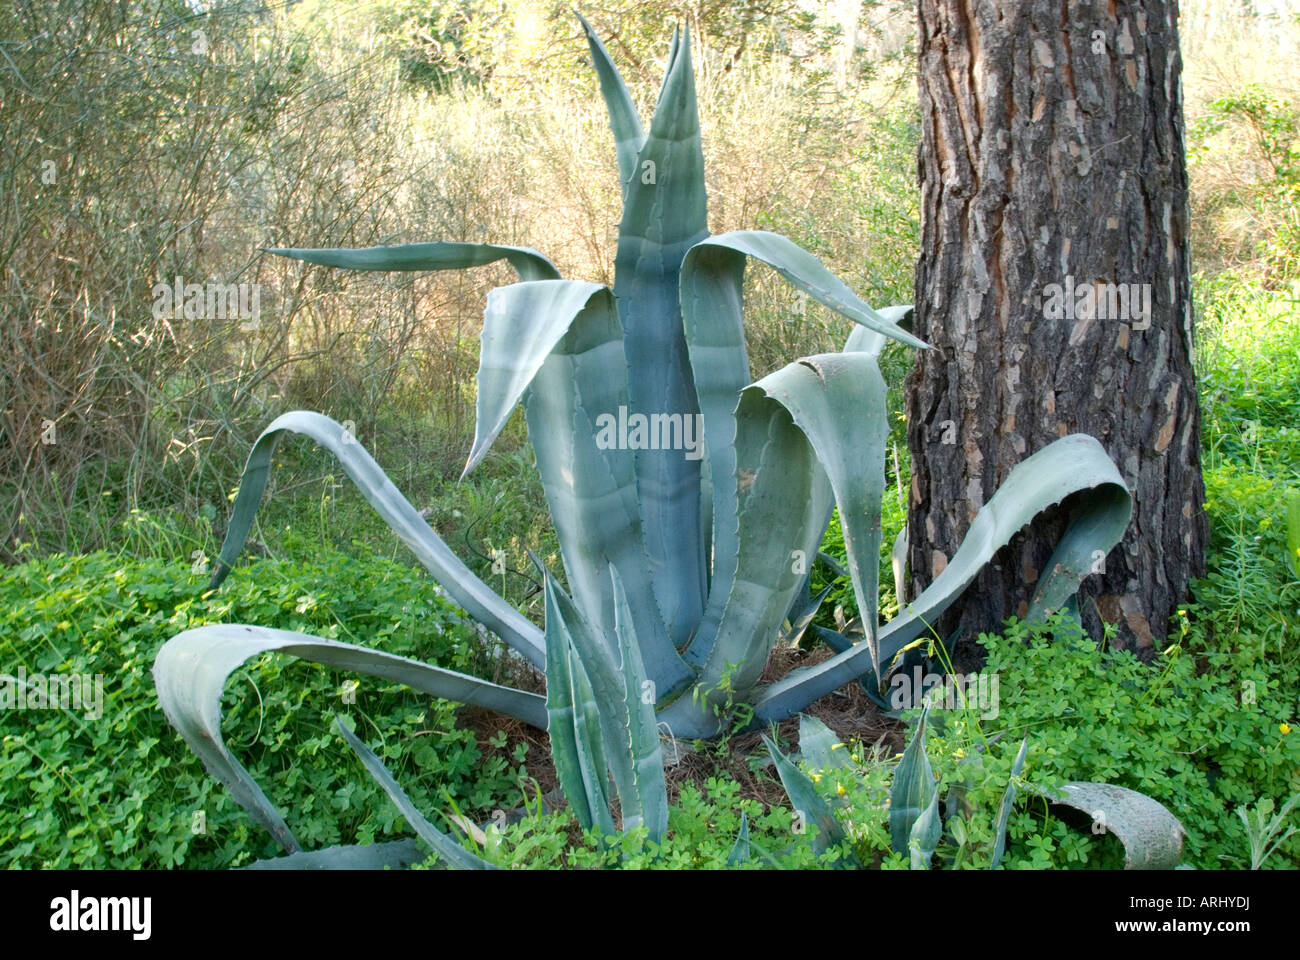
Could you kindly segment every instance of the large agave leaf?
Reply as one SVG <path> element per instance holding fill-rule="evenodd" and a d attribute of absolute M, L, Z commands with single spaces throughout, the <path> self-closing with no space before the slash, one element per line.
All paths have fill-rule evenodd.
<path fill-rule="evenodd" d="M 402 869 L 423 861 L 427 855 L 413 838 L 404 840 L 360 845 L 339 845 L 313 851 L 303 851 L 285 856 L 260 860 L 239 869 L 255 871 L 272 870 L 365 870 Z"/>
<path fill-rule="evenodd" d="M 689 365 L 678 296 L 678 277 L 685 252 L 707 235 L 704 169 L 689 43 L 685 36 L 669 64 L 659 102 L 627 188 L 616 253 L 614 290 L 624 332 L 632 414 L 682 418 L 683 426 L 694 426 L 698 408 Z M 636 478 L 651 576 L 673 645 L 683 646 L 696 628 L 703 611 L 706 589 L 705 550 L 701 519 L 701 460 L 688 458 L 682 449 L 643 449 L 635 452 Z"/>
<path fill-rule="evenodd" d="M 433 271 L 468 268 L 487 264 L 504 259 L 515 269 L 521 280 L 558 279 L 559 272 L 544 255 L 530 248 L 478 243 L 444 242 L 430 242 L 400 245 L 359 248 L 266 248 L 266 252 L 325 266 L 368 271 Z"/>
<path fill-rule="evenodd" d="M 440 831 L 425 819 L 372 750 L 343 723 L 342 718 L 336 717 L 336 726 L 348 744 L 356 753 L 367 770 L 389 797 L 422 841 L 430 846 L 445 864 L 455 869 L 499 869 L 468 852 L 450 837 Z"/>
<path fill-rule="evenodd" d="M 924 812 L 935 800 L 937 792 L 933 773 L 925 749 L 925 737 L 928 714 L 927 708 L 922 710 L 912 737 L 896 769 L 890 791 L 890 807 L 889 818 L 892 850 L 908 857 L 913 827 Z"/>
<path fill-rule="evenodd" d="M 1173 869 L 1180 859 L 1185 829 L 1179 820 L 1157 801 L 1139 792 L 1119 786 L 1086 782 L 1073 782 L 1065 785 L 1063 797 L 1053 798 L 1053 802 L 1074 808 L 1093 818 L 1094 830 L 1103 829 L 1118 837 L 1125 848 L 1125 869 L 1143 869 L 1164 870 Z"/>
<path fill-rule="evenodd" d="M 780 400 L 789 380 L 787 367 L 743 391 L 737 411 L 736 472 L 739 548 L 735 573 L 713 647 L 701 672 L 700 685 L 706 704 L 714 707 L 726 699 L 729 690 L 743 697 L 759 678 L 803 575 L 800 560 L 815 556 L 830 503 L 830 487 L 805 436 Z M 667 710 L 675 714 L 669 725 L 676 731 L 687 725 L 687 718 L 675 719 L 687 707 L 680 699 Z"/>
<path fill-rule="evenodd" d="M 818 829 L 813 839 L 813 849 L 818 855 L 845 841 L 846 835 L 830 806 L 818 792 L 812 780 L 806 775 L 778 749 L 774 742 L 764 735 L 763 740 L 773 760 L 782 783 L 802 823 L 814 826 Z"/>
<path fill-rule="evenodd" d="M 627 402 L 627 368 L 615 305 L 608 291 L 593 284 L 548 281 L 513 285 L 493 290 L 486 310 L 479 382 L 479 437 L 490 443 L 522 391 L 529 432 L 575 602 L 602 639 L 615 636 L 615 602 L 608 568 L 616 568 L 628 590 L 643 660 L 660 696 L 669 695 L 689 683 L 693 676 L 670 642 L 650 576 L 637 499 L 633 451 L 601 444 L 597 427 L 603 415 L 614 421 Z M 487 447 L 477 440 L 470 467 Z"/>
<path fill-rule="evenodd" d="M 586 19 L 579 12 L 578 16 L 586 35 L 594 66 L 597 72 L 601 90 L 609 115 L 611 129 L 615 140 L 619 174 L 625 192 L 637 168 L 637 158 L 645 138 L 639 114 L 621 75 L 613 63 L 604 45 Z"/>
<path fill-rule="evenodd" d="M 545 701 L 542 697 L 373 649 L 323 639 L 296 632 L 245 625 L 227 624 L 201 627 L 181 632 L 164 644 L 155 660 L 153 673 L 159 701 L 169 721 L 204 764 L 209 773 L 229 790 L 234 798 L 291 853 L 300 849 L 286 823 L 247 771 L 229 751 L 221 735 L 221 697 L 227 677 L 246 660 L 266 652 L 279 652 L 342 669 L 395 681 L 436 697 L 484 706 L 544 729 L 546 725 Z"/>
<path fill-rule="evenodd" d="M 283 434 L 290 432 L 306 435 L 332 452 L 368 502 L 412 551 L 457 604 L 540 669 L 545 663 L 544 641 L 540 630 L 482 581 L 455 555 L 420 516 L 351 433 L 335 421 L 318 413 L 295 411 L 279 416 L 265 429 L 253 446 L 243 473 L 223 546 L 212 576 L 213 587 L 221 583 L 236 560 L 246 540 L 269 477 L 274 452 Z"/>
<path fill-rule="evenodd" d="M 860 325 L 854 329 L 877 338 L 861 348 L 874 347 L 873 358 L 889 337 L 917 347 L 926 344 L 897 327 L 896 322 L 909 308 L 901 306 L 880 314 L 858 298 L 814 256 L 783 236 L 763 231 L 737 231 L 702 240 L 687 253 L 681 272 L 681 305 L 687 343 L 709 450 L 713 575 L 703 622 L 685 658 L 696 664 L 707 659 L 726 603 L 737 561 L 736 500 L 734 488 L 721 480 L 735 473 L 735 412 L 738 393 L 751 381 L 745 345 L 743 319 L 743 276 L 749 256 L 768 264 L 804 294 Z"/>
<path fill-rule="evenodd" d="M 942 574 L 879 633 L 880 661 L 888 666 L 905 646 L 923 633 L 959 596 L 1003 545 L 1038 514 L 1074 493 L 1083 494 L 1030 605 L 1041 614 L 1051 608 L 1044 597 L 1062 606 L 1070 584 L 1074 589 L 1091 570 L 1098 553 L 1103 556 L 1119 541 L 1130 520 L 1132 501 L 1120 475 L 1099 442 L 1089 436 L 1078 434 L 1061 438 L 1014 467 L 1001 488 L 977 514 L 966 537 Z M 758 722 L 783 718 L 872 669 L 871 651 L 861 643 L 817 665 L 793 671 L 783 679 L 757 692 L 754 702 Z"/>

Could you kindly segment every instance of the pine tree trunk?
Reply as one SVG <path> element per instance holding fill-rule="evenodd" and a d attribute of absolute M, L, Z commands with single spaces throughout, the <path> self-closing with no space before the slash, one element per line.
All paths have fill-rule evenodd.
<path fill-rule="evenodd" d="M 1018 462 L 1066 433 L 1088 433 L 1103 442 L 1136 499 L 1133 523 L 1099 574 L 1086 579 L 1080 597 L 1086 627 L 1100 637 L 1102 621 L 1118 625 L 1117 644 L 1147 651 L 1160 642 L 1192 576 L 1202 575 L 1208 531 L 1200 466 L 1200 418 L 1193 375 L 1187 192 L 1176 3 L 1158 2 L 1070 2 L 1038 0 L 919 0 L 922 248 L 915 279 L 916 333 L 938 349 L 920 354 L 908 382 L 908 430 L 913 469 L 909 514 L 912 597 L 937 576 L 957 549 L 974 516 Z M 945 636 L 961 625 L 965 642 L 1026 611 L 1033 587 L 1065 522 L 1060 509 L 1013 540 L 938 627 Z"/>

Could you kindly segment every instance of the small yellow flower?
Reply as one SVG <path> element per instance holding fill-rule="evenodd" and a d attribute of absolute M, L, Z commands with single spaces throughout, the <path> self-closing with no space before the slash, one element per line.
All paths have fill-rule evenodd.
<path fill-rule="evenodd" d="M 958 759 L 963 759 L 966 755 L 963 748 L 958 748 L 954 754 L 954 757 Z"/>
<path fill-rule="evenodd" d="M 821 773 L 812 773 L 812 778 L 815 783 L 819 782 L 821 778 Z"/>
<path fill-rule="evenodd" d="M 1284 722 L 1279 727 L 1280 732 L 1284 735 L 1290 734 L 1291 730 L 1290 725 Z"/>
<path fill-rule="evenodd" d="M 846 796 L 846 791 L 843 785 L 837 782 L 836 789 L 837 795 L 842 796 Z"/>

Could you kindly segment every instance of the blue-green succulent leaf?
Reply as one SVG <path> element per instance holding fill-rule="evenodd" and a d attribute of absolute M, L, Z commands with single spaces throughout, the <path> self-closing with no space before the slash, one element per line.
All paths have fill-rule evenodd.
<path fill-rule="evenodd" d="M 803 824 L 816 827 L 816 834 L 813 839 L 813 849 L 818 855 L 845 841 L 846 835 L 830 806 L 818 792 L 812 780 L 784 755 L 765 734 L 763 740 L 776 766 L 778 774 Z"/>
<path fill-rule="evenodd" d="M 266 248 L 266 252 L 319 265 L 366 271 L 435 271 L 483 266 L 504 258 L 515 269 L 521 280 L 557 279 L 560 273 L 544 255 L 530 248 L 494 244 L 451 242 L 430 242 L 363 248 Z"/>
<path fill-rule="evenodd" d="M 452 869 L 499 869 L 464 849 L 454 840 L 436 828 L 422 815 L 372 750 L 336 715 L 336 725 L 345 740 L 358 756 L 367 770 L 389 797 L 418 836 L 423 841 Z"/>
<path fill-rule="evenodd" d="M 266 652 L 280 652 L 336 668 L 391 680 L 434 696 L 490 708 L 543 729 L 546 725 L 545 701 L 542 697 L 374 649 L 336 642 L 290 631 L 237 624 L 219 624 L 190 629 L 174 636 L 161 647 L 154 664 L 153 674 L 159 702 L 169 722 L 201 760 L 210 774 L 227 788 L 236 801 L 290 853 L 300 849 L 283 818 L 225 744 L 221 732 L 221 697 L 227 677 L 248 659 Z"/>
<path fill-rule="evenodd" d="M 639 114 L 622 76 L 613 63 L 603 43 L 585 18 L 579 12 L 578 16 L 584 30 L 609 115 L 610 125 L 615 141 L 620 180 L 625 190 L 636 169 L 636 161 L 645 138 Z"/>
<path fill-rule="evenodd" d="M 321 414 L 296 410 L 276 418 L 260 435 L 251 451 L 241 480 L 224 542 L 212 575 L 212 586 L 219 586 L 241 552 L 269 479 L 275 449 L 285 433 L 301 433 L 332 452 L 360 492 L 431 573 L 448 595 L 477 621 L 496 633 L 502 640 L 525 656 L 535 667 L 542 668 L 545 661 L 544 639 L 539 629 L 482 581 L 454 554 L 398 490 L 349 429 Z"/>
<path fill-rule="evenodd" d="M 622 323 L 629 380 L 629 417 L 647 418 L 642 431 L 652 448 L 635 450 L 635 471 L 651 577 L 673 646 L 687 644 L 702 615 L 707 584 L 701 498 L 702 437 L 696 435 L 698 409 L 682 325 L 678 288 L 681 263 L 688 249 L 707 235 L 705 180 L 689 42 L 684 38 L 669 66 L 661 96 L 627 188 L 616 253 L 614 290 Z M 629 443 L 640 442 L 629 433 Z"/>
<path fill-rule="evenodd" d="M 1022 742 L 1011 769 L 1007 786 L 1001 801 L 995 828 L 995 840 L 989 869 L 995 869 L 999 866 L 1005 850 L 1006 833 L 1017 790 L 1016 784 L 1025 764 L 1028 740 L 1027 736 Z"/>
<path fill-rule="evenodd" d="M 896 769 L 890 792 L 890 807 L 889 818 L 892 850 L 908 857 L 913 826 L 934 800 L 937 792 L 934 776 L 925 749 L 925 736 L 928 717 L 928 707 L 921 712 L 911 739 Z"/>
<path fill-rule="evenodd" d="M 1116 468 L 1097 439 L 1079 433 L 1058 439 L 1013 468 L 1000 490 L 979 510 L 962 544 L 939 577 L 879 633 L 879 659 L 890 666 L 903 648 L 928 630 L 968 586 L 1002 546 L 1038 514 L 1073 494 L 1082 494 L 1029 607 L 1042 613 L 1064 604 L 1083 577 L 1092 571 L 1097 556 L 1103 556 L 1121 539 L 1132 512 L 1132 499 Z M 777 682 L 756 691 L 753 702 L 758 722 L 782 719 L 870 670 L 873 659 L 865 644 L 860 644 L 812 667 L 799 668 Z"/>

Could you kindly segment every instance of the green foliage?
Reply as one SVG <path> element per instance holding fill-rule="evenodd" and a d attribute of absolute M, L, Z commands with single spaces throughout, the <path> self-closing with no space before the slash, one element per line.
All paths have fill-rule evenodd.
<path fill-rule="evenodd" d="M 7 866 L 102 869 L 236 866 L 273 854 L 276 848 L 175 737 L 158 708 L 148 668 L 165 639 L 183 629 L 237 619 L 359 643 L 469 672 L 495 669 L 472 624 L 435 593 L 431 582 L 406 567 L 366 553 L 349 557 L 317 547 L 306 561 L 260 560 L 219 595 L 207 590 L 207 574 L 182 564 L 126 559 L 101 552 L 77 557 L 54 556 L 0 569 L 0 657 L 10 673 L 103 675 L 103 716 L 98 721 L 64 710 L 0 710 L 0 863 Z M 433 700 L 388 682 L 368 681 L 360 685 L 320 666 L 269 656 L 248 664 L 225 694 L 223 733 L 305 842 L 315 847 L 343 841 L 370 843 L 402 834 L 401 821 L 375 785 L 357 779 L 332 728 L 334 710 L 349 710 L 369 736 L 382 737 L 381 753 L 403 777 L 422 810 L 444 811 L 444 790 L 465 810 L 481 817 L 518 802 L 525 745 L 507 751 L 504 737 L 480 744 L 473 731 L 457 728 L 454 703 Z"/>
<path fill-rule="evenodd" d="M 1162 653 L 1153 669 L 1129 653 L 1104 649 L 1066 624 L 1032 626 L 1012 620 L 1003 635 L 980 637 L 989 657 L 984 668 L 1000 678 L 999 713 L 986 731 L 973 730 L 965 715 L 953 713 L 945 730 L 934 733 L 934 756 L 971 756 L 985 737 L 1029 735 L 1024 777 L 1042 791 L 1055 791 L 1071 780 L 1091 780 L 1136 789 L 1163 804 L 1187 829 L 1183 861 L 1202 868 L 1240 867 L 1246 839 L 1232 810 L 1263 795 L 1287 794 L 1296 791 L 1300 738 L 1283 731 L 1294 718 L 1294 680 L 1289 687 L 1273 666 L 1209 648 L 1198 631 L 1188 629 Z M 1023 802 L 1010 818 L 1007 835 L 1007 864 L 1062 868 L 1121 867 L 1124 853 L 1116 841 L 1076 829 L 1063 812 L 1039 800 Z M 991 817 L 1006 782 L 1011 757 L 981 752 L 976 762 L 944 772 L 945 779 L 961 776 L 970 780 L 965 799 L 974 812 L 966 818 L 966 831 L 976 839 L 991 836 Z M 1298 862 L 1300 847 L 1293 838 L 1283 845 L 1280 859 Z"/>

